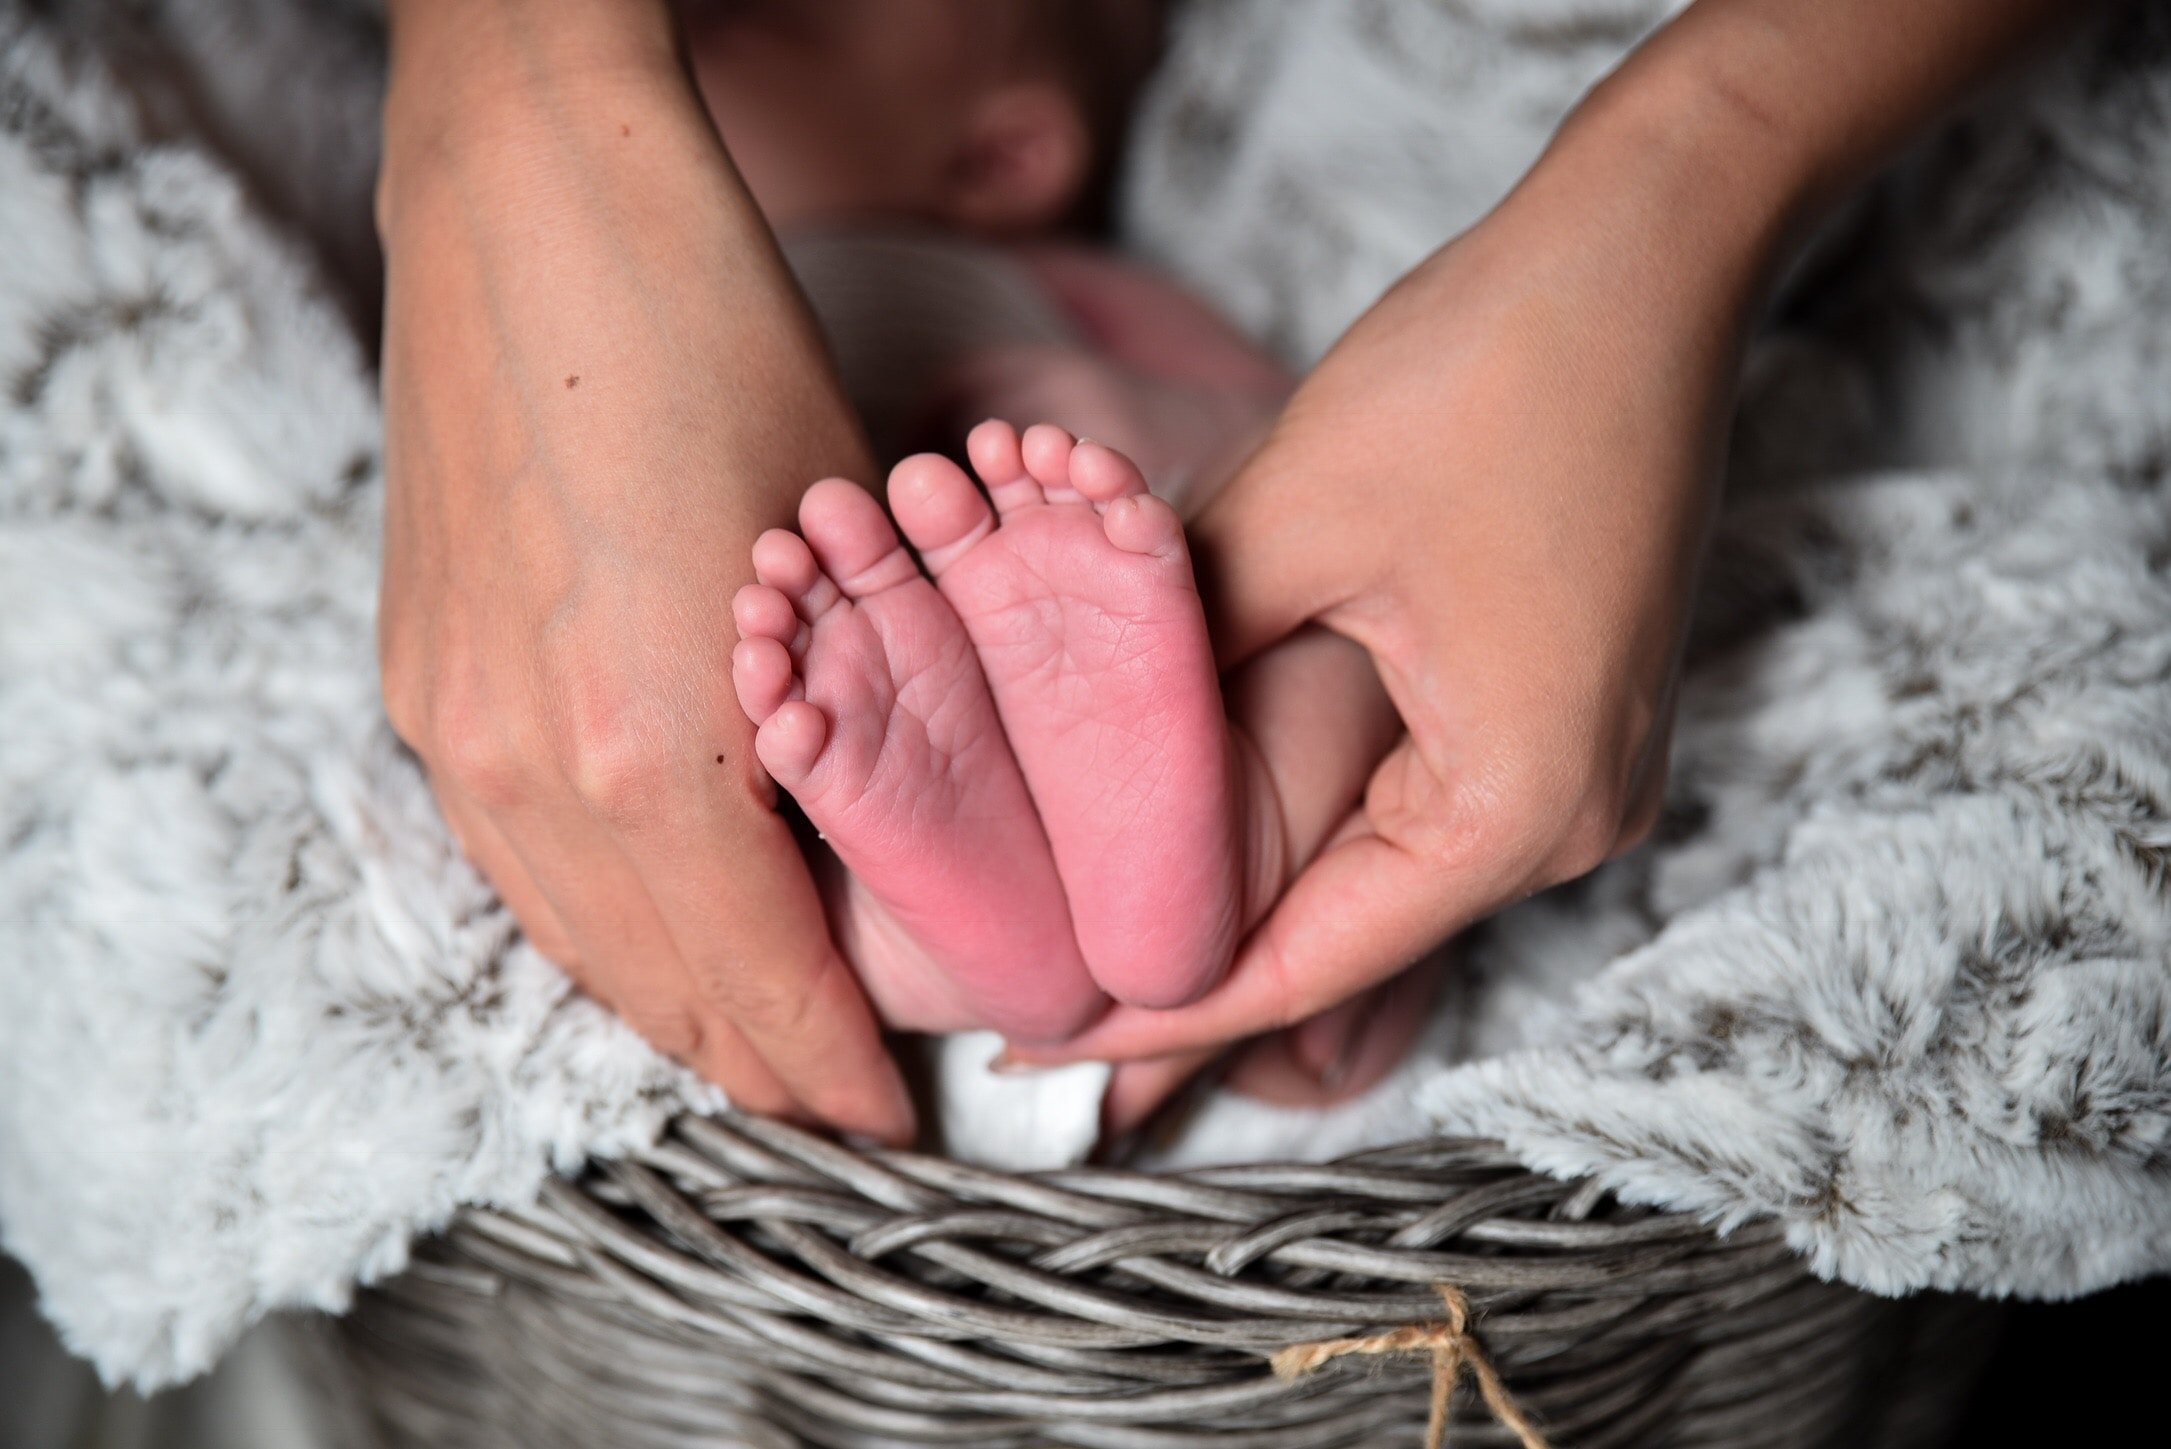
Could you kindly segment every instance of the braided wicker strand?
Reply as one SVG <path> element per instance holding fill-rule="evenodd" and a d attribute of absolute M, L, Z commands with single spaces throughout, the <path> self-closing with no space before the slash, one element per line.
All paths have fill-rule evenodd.
<path fill-rule="evenodd" d="M 1984 1342 L 1975 1305 L 1885 1301 L 1815 1277 L 1769 1221 L 1717 1233 L 1692 1216 L 1623 1205 L 1595 1186 L 1534 1175 L 1496 1142 L 1432 1138 L 1328 1163 L 1257 1163 L 1162 1174 L 1098 1167 L 1013 1176 L 917 1153 L 855 1150 L 775 1121 L 730 1114 L 681 1118 L 654 1147 L 549 1184 L 531 1207 L 466 1210 L 394 1280 L 366 1292 L 325 1343 L 324 1375 L 358 1405 L 362 1449 L 1116 1449 L 1415 1449 L 1446 1437 L 1446 1405 L 1467 1366 L 1492 1413 L 1456 1424 L 1456 1444 L 1495 1449 L 1928 1449 Z M 1346 1356 L 1375 1370 L 1276 1376 L 1270 1359 L 1293 1365 Z"/>
<path fill-rule="evenodd" d="M 1456 1287 L 1444 1283 L 1435 1285 L 1446 1307 L 1445 1322 L 1415 1325 L 1380 1334 L 1294 1345 L 1274 1353 L 1270 1363 L 1278 1379 L 1297 1380 L 1329 1361 L 1342 1356 L 1430 1352 L 1435 1366 L 1425 1449 L 1446 1449 L 1451 1398 L 1465 1364 L 1476 1379 L 1482 1398 L 1497 1420 L 1514 1433 L 1524 1449 L 1551 1449 L 1540 1432 L 1513 1400 L 1468 1324 L 1469 1311 L 1466 1297 Z"/>

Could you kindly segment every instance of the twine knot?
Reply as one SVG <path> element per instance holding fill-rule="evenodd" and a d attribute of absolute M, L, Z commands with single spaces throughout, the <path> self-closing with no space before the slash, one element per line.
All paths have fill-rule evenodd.
<path fill-rule="evenodd" d="M 1378 1355 L 1429 1352 L 1434 1361 L 1430 1416 L 1425 1443 L 1426 1449 L 1445 1449 L 1451 1395 L 1466 1365 L 1476 1379 L 1480 1395 L 1496 1420 L 1516 1435 L 1524 1449 L 1550 1449 L 1545 1439 L 1508 1393 L 1485 1352 L 1468 1326 L 1469 1310 L 1465 1295 L 1452 1285 L 1438 1284 L 1436 1288 L 1446 1307 L 1446 1321 L 1413 1325 L 1374 1335 L 1298 1344 L 1276 1352 L 1270 1361 L 1276 1376 L 1287 1381 L 1302 1377 L 1332 1359 L 1350 1355 Z"/>

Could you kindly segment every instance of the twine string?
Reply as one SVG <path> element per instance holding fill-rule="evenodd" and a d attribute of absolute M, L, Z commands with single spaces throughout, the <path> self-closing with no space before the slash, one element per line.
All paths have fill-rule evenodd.
<path fill-rule="evenodd" d="M 1466 1365 L 1475 1379 L 1482 1399 L 1497 1421 L 1514 1433 L 1524 1449 L 1549 1449 L 1548 1443 L 1506 1389 L 1488 1356 L 1469 1328 L 1469 1307 L 1463 1292 L 1451 1285 L 1435 1286 L 1446 1308 L 1445 1321 L 1412 1325 L 1373 1335 L 1299 1344 L 1278 1351 L 1270 1360 L 1276 1377 L 1286 1380 L 1301 1378 L 1330 1360 L 1351 1355 L 1389 1355 L 1428 1352 L 1434 1363 L 1430 1412 L 1425 1449 L 1446 1449 L 1451 1395 Z"/>

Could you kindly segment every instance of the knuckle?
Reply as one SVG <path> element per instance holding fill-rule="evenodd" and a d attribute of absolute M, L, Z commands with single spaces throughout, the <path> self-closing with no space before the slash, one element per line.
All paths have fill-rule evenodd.
<path fill-rule="evenodd" d="M 459 789 L 486 809 L 502 808 L 515 802 L 520 792 L 523 773 L 511 741 L 496 714 L 458 695 L 440 699 L 431 716 L 422 753 L 433 769 L 442 773 Z"/>
<path fill-rule="evenodd" d="M 607 820 L 621 823 L 645 817 L 660 797 L 669 769 L 669 760 L 654 731 L 646 727 L 631 708 L 590 708 L 573 723 L 563 747 L 567 776 L 576 795 L 590 811 Z"/>
<path fill-rule="evenodd" d="M 1450 788 L 1413 747 L 1396 751 L 1377 769 L 1367 788 L 1366 813 L 1377 832 L 1428 860 L 1443 862 L 1457 852 L 1473 826 L 1470 804 L 1483 805 L 1484 799 L 1468 787 Z"/>
<path fill-rule="evenodd" d="M 799 1035 L 807 1023 L 815 994 L 801 983 L 790 983 L 747 972 L 714 971 L 704 974 L 704 988 L 730 1018 L 756 1036 L 766 1039 L 788 1040 Z"/>
<path fill-rule="evenodd" d="M 788 1049 L 830 1036 L 829 1023 L 818 1021 L 816 1016 L 837 1001 L 840 988 L 856 998 L 859 986 L 841 961 L 833 956 L 804 971 L 746 970 L 742 963 L 726 960 L 695 963 L 693 969 L 699 993 L 753 1041 Z M 835 980 L 833 973 L 844 973 L 842 982 Z"/>
<path fill-rule="evenodd" d="M 1448 807 L 1434 813 L 1430 829 L 1421 836 L 1422 848 L 1444 867 L 1459 867 L 1481 859 L 1493 863 L 1521 860 L 1538 888 L 1585 875 L 1616 853 L 1624 818 L 1620 792 L 1580 770 L 1562 768 L 1557 761 L 1519 756 L 1496 760 L 1490 768 L 1452 786 Z"/>
<path fill-rule="evenodd" d="M 1558 881 L 1572 880 L 1589 873 L 1618 853 L 1622 836 L 1623 814 L 1620 806 L 1605 794 L 1585 800 L 1569 810 L 1563 820 L 1560 836 L 1551 854 L 1549 873 Z"/>
<path fill-rule="evenodd" d="M 1445 870 L 1460 870 L 1479 862 L 1494 863 L 1526 858 L 1539 852 L 1548 823 L 1556 818 L 1560 788 L 1551 771 L 1520 759 L 1505 759 L 1440 787 L 1438 798 L 1428 803 L 1422 828 L 1415 832 L 1416 847 L 1429 860 Z"/>

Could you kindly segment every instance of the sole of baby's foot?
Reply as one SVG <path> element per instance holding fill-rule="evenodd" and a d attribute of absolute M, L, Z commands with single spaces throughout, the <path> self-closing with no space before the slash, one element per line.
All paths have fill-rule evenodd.
<path fill-rule="evenodd" d="M 969 634 L 1055 856 L 1086 965 L 1102 988 L 1121 1001 L 1150 1007 L 1181 1006 L 1209 989 L 1228 965 L 1241 915 L 1230 741 L 1202 607 L 1179 520 L 1123 455 L 1042 424 L 1020 435 L 1006 423 L 989 422 L 972 431 L 967 452 L 988 496 L 953 462 L 930 454 L 907 459 L 890 475 L 890 508 Z"/>
<path fill-rule="evenodd" d="M 799 533 L 773 529 L 757 540 L 753 556 L 757 579 L 733 601 L 740 640 L 733 654 L 733 681 L 742 707 L 757 726 L 756 753 L 767 771 L 797 802 L 852 874 L 921 951 L 885 951 L 860 964 L 870 994 L 892 1025 L 926 1031 L 988 1026 L 1015 1037 L 1046 1041 L 1071 1035 L 1107 1005 L 1079 957 L 1056 865 L 965 630 L 950 606 L 924 577 L 872 496 L 843 479 L 810 488 L 799 509 Z"/>

